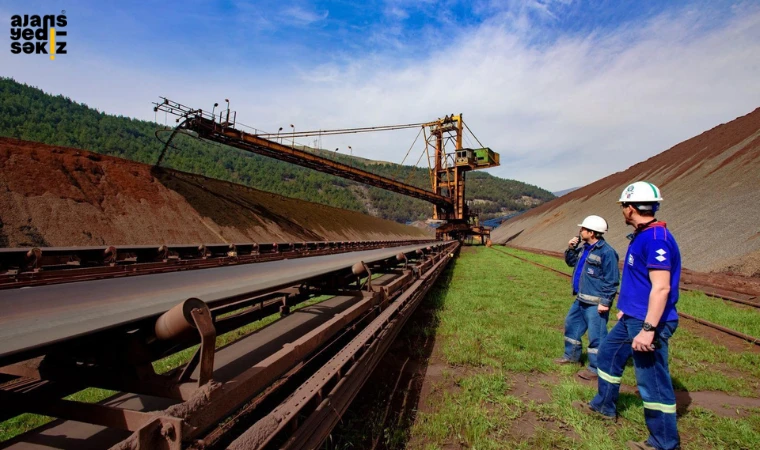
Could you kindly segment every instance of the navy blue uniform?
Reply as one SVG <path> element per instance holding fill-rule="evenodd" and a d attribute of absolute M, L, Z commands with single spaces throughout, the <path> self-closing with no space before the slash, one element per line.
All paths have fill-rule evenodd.
<path fill-rule="evenodd" d="M 618 307 L 624 314 L 621 319 L 609 333 L 598 354 L 599 392 L 590 404 L 591 408 L 605 415 L 616 417 L 616 406 L 623 372 L 629 358 L 633 358 L 638 389 L 643 401 L 646 425 L 650 433 L 647 443 L 655 448 L 667 450 L 679 448 L 680 441 L 677 429 L 675 397 L 668 365 L 668 342 L 678 326 L 677 304 L 681 266 L 680 252 L 676 241 L 663 222 L 653 222 L 638 230 L 632 235 L 624 264 Z M 653 270 L 666 270 L 670 272 L 671 287 L 663 314 L 656 328 L 654 339 L 655 350 L 648 352 L 632 351 L 632 340 L 641 332 L 648 308 L 652 284 L 648 274 Z"/>
<path fill-rule="evenodd" d="M 568 248 L 565 252 L 565 260 L 568 265 L 575 268 L 573 278 L 573 294 L 577 296 L 566 316 L 565 323 L 564 342 L 565 350 L 563 358 L 570 361 L 579 361 L 582 353 L 582 337 L 588 329 L 589 344 L 587 349 L 588 359 L 588 370 L 592 373 L 597 374 L 597 360 L 598 350 L 607 335 L 607 326 L 609 311 L 598 313 L 598 304 L 610 307 L 614 299 L 619 281 L 618 256 L 614 249 L 603 239 L 599 239 L 595 244 L 584 244 L 583 251 Z"/>
<path fill-rule="evenodd" d="M 624 267 L 618 304 L 618 309 L 633 317 L 643 321 L 646 317 L 652 284 L 649 278 L 649 270 L 668 270 L 671 274 L 671 286 L 666 306 L 660 322 L 678 320 L 676 306 L 679 296 L 679 283 L 681 271 L 681 260 L 680 251 L 675 239 L 666 227 L 665 222 L 655 222 L 648 227 L 630 236 L 631 240 L 624 263 Z"/>

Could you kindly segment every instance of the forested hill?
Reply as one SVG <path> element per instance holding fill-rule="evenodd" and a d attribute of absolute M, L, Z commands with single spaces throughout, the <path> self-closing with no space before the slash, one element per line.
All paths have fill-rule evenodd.
<path fill-rule="evenodd" d="M 180 135 L 173 143 L 181 150 L 169 149 L 162 165 L 179 170 L 246 185 L 286 196 L 357 211 L 401 222 L 425 219 L 431 215 L 431 207 L 428 203 L 265 157 Z M 54 96 L 7 78 L 0 78 L 0 136 L 83 149 L 151 164 L 155 162 L 162 146 L 155 136 L 156 129 L 164 127 L 155 123 L 106 114 L 62 96 Z M 481 172 L 468 173 L 467 197 L 485 218 L 526 209 L 554 198 L 553 194 L 541 188 L 516 181 L 503 179 Z M 365 170 L 429 189 L 429 178 L 426 169 L 383 163 L 326 152 L 320 153 Z"/>

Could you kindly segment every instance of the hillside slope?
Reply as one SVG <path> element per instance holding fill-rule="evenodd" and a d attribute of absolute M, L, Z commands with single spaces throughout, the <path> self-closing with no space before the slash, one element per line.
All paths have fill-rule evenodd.
<path fill-rule="evenodd" d="M 424 220 L 432 215 L 431 206 L 426 202 L 279 161 L 239 150 L 178 135 L 174 143 L 179 149 L 170 149 L 164 161 L 165 167 L 227 181 L 286 196 L 360 212 L 404 223 L 411 220 Z M 159 124 L 106 114 L 62 96 L 54 96 L 7 78 L 0 78 L 0 136 L 81 149 L 149 164 L 154 164 L 163 145 L 155 137 L 156 130 L 165 128 Z M 485 218 L 528 208 L 554 198 L 550 192 L 532 185 L 496 177 L 481 172 L 468 174 L 467 199 L 476 201 Z M 322 155 L 362 169 L 428 189 L 430 185 L 427 169 L 375 161 L 322 151 Z M 161 135 L 166 140 L 168 132 Z M 409 144 L 396 143 L 405 147 Z"/>
<path fill-rule="evenodd" d="M 289 198 L 218 180 L 168 169 L 151 172 L 151 166 L 91 152 L 0 137 L 0 247 L 114 245 L 259 242 L 288 241 L 417 239 L 433 237 L 420 229 L 350 211 Z"/>
<path fill-rule="evenodd" d="M 493 233 L 493 241 L 502 243 L 509 240 L 516 245 L 551 250 L 562 250 L 571 236 L 577 235 L 577 225 L 586 215 L 597 214 L 607 218 L 611 228 L 606 239 L 623 255 L 627 245 L 625 237 L 631 230 L 624 224 L 617 201 L 623 188 L 632 181 L 647 180 L 659 186 L 665 199 L 658 217 L 666 222 L 677 238 L 681 248 L 685 267 L 700 271 L 731 271 L 750 276 L 760 276 L 760 137 L 760 108 L 751 113 L 702 133 L 624 171 L 609 176 L 540 206 L 504 224 Z"/>

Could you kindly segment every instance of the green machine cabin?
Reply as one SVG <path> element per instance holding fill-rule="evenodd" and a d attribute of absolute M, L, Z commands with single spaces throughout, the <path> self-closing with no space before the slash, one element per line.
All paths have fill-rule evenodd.
<path fill-rule="evenodd" d="M 499 165 L 499 154 L 494 152 L 491 148 L 485 147 L 485 148 L 474 149 L 476 167 L 480 168 L 493 167 Z"/>
<path fill-rule="evenodd" d="M 495 153 L 492 149 L 486 147 L 484 148 L 473 149 L 465 148 L 456 150 L 456 166 L 467 166 L 473 169 L 478 168 L 478 169 L 499 166 L 499 154 Z"/>

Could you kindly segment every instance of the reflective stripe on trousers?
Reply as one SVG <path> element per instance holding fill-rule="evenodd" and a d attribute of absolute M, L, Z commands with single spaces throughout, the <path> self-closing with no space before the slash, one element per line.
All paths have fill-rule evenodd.
<path fill-rule="evenodd" d="M 566 317 L 564 334 L 565 348 L 564 358 L 573 361 L 579 361 L 582 353 L 582 346 L 581 339 L 588 329 L 589 344 L 588 349 L 588 370 L 595 374 L 597 370 L 597 355 L 599 346 L 603 341 L 607 334 L 607 326 L 609 311 L 599 314 L 597 305 L 586 303 L 576 299 L 571 306 Z"/>
<path fill-rule="evenodd" d="M 675 403 L 671 404 L 666 404 L 647 402 L 643 402 L 644 408 L 652 410 L 658 411 L 669 414 L 676 414 L 677 406 Z"/>
<path fill-rule="evenodd" d="M 643 401 L 645 420 L 650 436 L 646 443 L 656 448 L 668 450 L 678 448 L 680 444 L 677 428 L 676 413 L 676 402 L 668 365 L 668 341 L 677 327 L 677 321 L 665 322 L 658 325 L 655 335 L 658 345 L 653 352 L 634 352 L 631 346 L 633 339 L 642 329 L 644 321 L 625 315 L 610 332 L 600 349 L 598 356 L 598 393 L 590 404 L 594 410 L 613 417 L 617 414 L 616 403 L 618 399 L 621 379 L 628 359 L 633 357 L 636 377 L 639 392 Z"/>
<path fill-rule="evenodd" d="M 618 385 L 621 384 L 622 377 L 617 377 L 610 375 L 602 370 L 598 370 L 598 376 L 602 379 L 609 383 Z"/>

